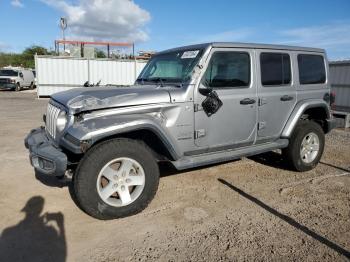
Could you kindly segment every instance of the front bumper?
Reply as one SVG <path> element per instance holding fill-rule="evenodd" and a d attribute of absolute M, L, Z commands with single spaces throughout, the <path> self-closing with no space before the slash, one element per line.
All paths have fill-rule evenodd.
<path fill-rule="evenodd" d="M 44 127 L 39 127 L 41 128 L 34 129 L 28 134 L 24 141 L 25 147 L 29 150 L 30 154 L 30 161 L 36 172 L 46 175 L 53 176 L 62 176 L 65 174 L 67 167 L 67 157 L 60 149 L 56 147 L 46 134 Z"/>
<path fill-rule="evenodd" d="M 14 90 L 16 87 L 16 85 L 12 83 L 0 83 L 0 90 Z"/>

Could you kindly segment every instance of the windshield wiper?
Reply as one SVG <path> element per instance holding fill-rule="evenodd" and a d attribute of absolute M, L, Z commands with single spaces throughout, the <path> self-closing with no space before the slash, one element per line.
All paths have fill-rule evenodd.
<path fill-rule="evenodd" d="M 170 85 L 181 88 L 182 86 L 183 88 L 183 83 L 177 83 L 167 82 L 170 80 L 166 78 L 155 77 L 151 78 L 143 78 L 139 77 L 141 78 L 137 78 L 138 83 L 140 80 L 142 85 L 145 83 L 143 82 L 153 82 L 158 84 L 159 83 L 161 88 L 165 86 L 164 82 L 166 82 L 166 85 Z"/>
<path fill-rule="evenodd" d="M 166 78 L 162 78 L 158 77 L 156 78 L 150 78 L 145 81 L 148 81 L 153 82 L 160 83 L 160 86 L 163 87 L 164 87 L 164 82 L 162 81 L 167 81 L 167 80 Z"/>
<path fill-rule="evenodd" d="M 138 78 L 135 80 L 139 82 L 140 80 L 142 85 L 145 83 L 143 82 L 151 82 L 160 83 L 161 87 L 165 86 L 164 85 L 164 82 L 162 81 L 166 81 L 166 79 L 157 77 L 158 78 Z"/>
<path fill-rule="evenodd" d="M 146 78 L 144 78 L 140 77 L 142 78 L 137 78 L 136 80 L 137 82 L 141 81 L 141 84 L 144 85 L 144 81 L 148 79 Z"/>

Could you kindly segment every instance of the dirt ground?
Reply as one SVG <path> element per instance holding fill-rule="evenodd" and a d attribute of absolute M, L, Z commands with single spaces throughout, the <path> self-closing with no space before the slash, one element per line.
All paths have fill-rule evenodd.
<path fill-rule="evenodd" d="M 162 175 L 158 192 L 148 208 L 138 215 L 114 221 L 101 221 L 93 219 L 81 211 L 74 203 L 66 185 L 50 183 L 49 187 L 36 179 L 28 158 L 28 153 L 23 144 L 23 139 L 29 130 L 42 124 L 41 120 L 48 100 L 37 100 L 33 92 L 0 92 L 0 233 L 0 261 L 86 261 L 227 261 L 349 261 L 350 254 L 350 131 L 335 130 L 327 136 L 326 149 L 320 164 L 312 171 L 300 173 L 287 170 L 276 152 L 228 163 L 182 172 L 176 172 L 168 167 L 161 166 Z"/>

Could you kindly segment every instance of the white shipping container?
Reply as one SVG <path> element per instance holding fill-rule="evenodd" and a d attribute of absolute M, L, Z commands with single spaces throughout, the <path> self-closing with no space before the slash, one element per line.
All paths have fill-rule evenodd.
<path fill-rule="evenodd" d="M 71 57 L 35 56 L 35 61 L 37 84 L 37 91 L 38 97 L 46 96 L 50 96 L 54 93 L 71 89 L 73 88 L 82 87 L 85 82 L 96 83 L 101 80 L 100 85 L 110 84 L 123 86 L 132 85 L 143 68 L 146 65 L 147 61 L 134 60 L 122 60 L 100 59 L 75 58 Z"/>

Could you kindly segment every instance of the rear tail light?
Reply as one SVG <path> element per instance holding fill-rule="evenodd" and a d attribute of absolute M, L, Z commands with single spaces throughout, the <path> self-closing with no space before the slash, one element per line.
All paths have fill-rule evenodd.
<path fill-rule="evenodd" d="M 335 93 L 333 90 L 330 94 L 330 103 L 331 109 L 335 109 Z"/>
<path fill-rule="evenodd" d="M 329 92 L 331 93 L 326 93 L 323 98 L 323 100 L 329 104 L 332 109 L 334 109 L 335 95 L 335 93 L 333 92 Z"/>

